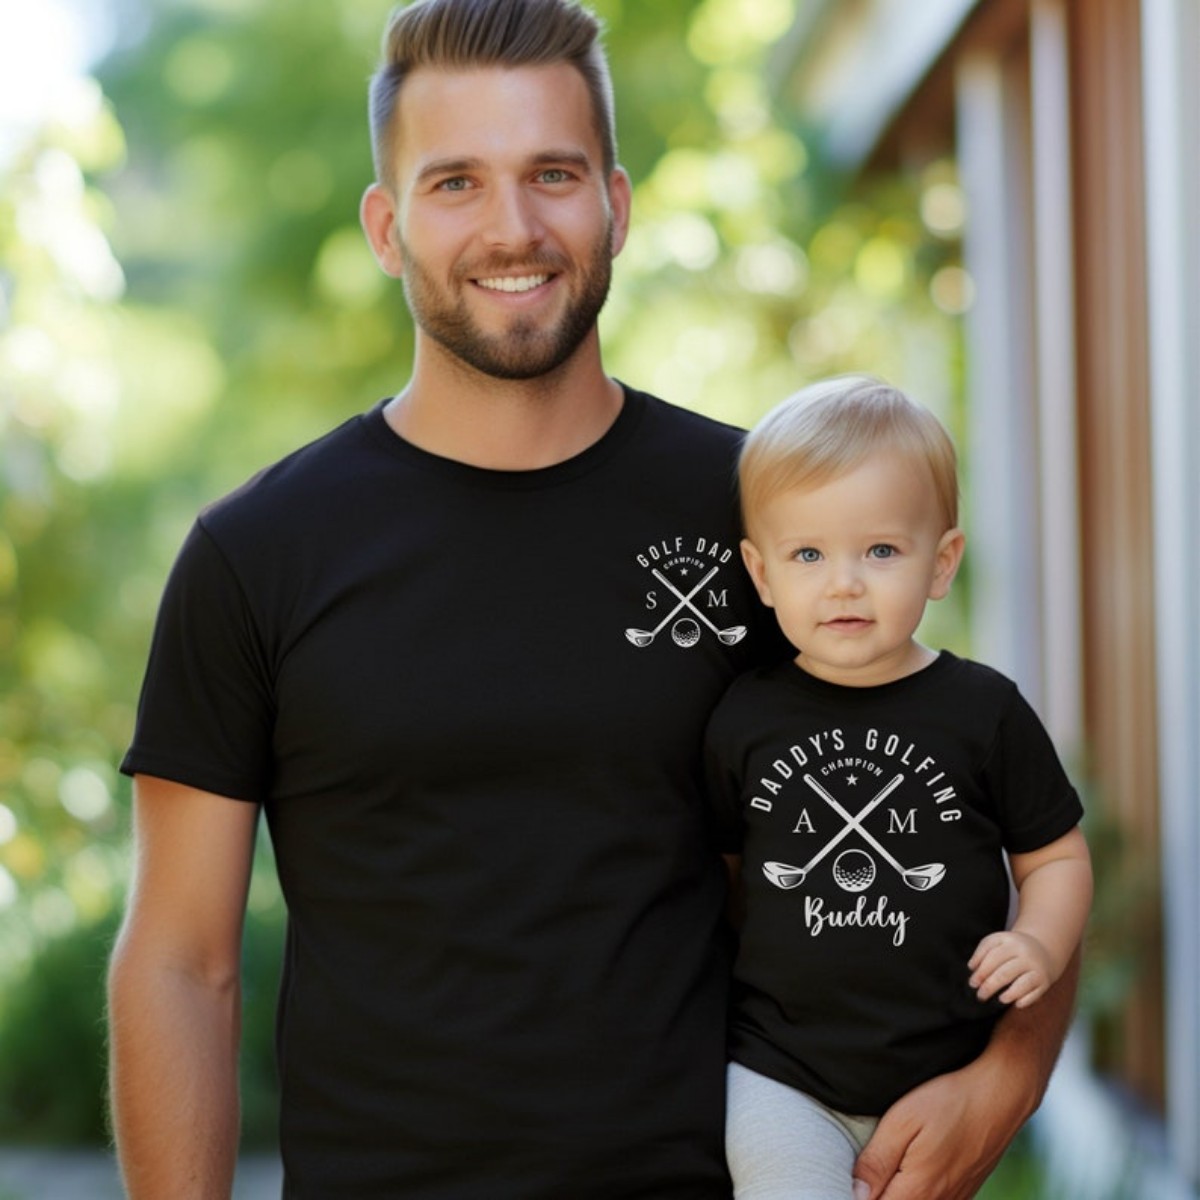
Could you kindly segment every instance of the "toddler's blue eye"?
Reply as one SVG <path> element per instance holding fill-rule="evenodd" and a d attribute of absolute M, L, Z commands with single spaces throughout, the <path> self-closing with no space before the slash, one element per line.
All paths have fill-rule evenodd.
<path fill-rule="evenodd" d="M 896 547 L 885 544 L 878 544 L 871 547 L 868 553 L 870 557 L 881 559 L 887 559 L 893 557 L 897 552 Z"/>
<path fill-rule="evenodd" d="M 797 551 L 795 557 L 800 561 L 806 563 L 814 563 L 819 561 L 821 557 L 819 550 L 809 547 L 805 547 Z"/>

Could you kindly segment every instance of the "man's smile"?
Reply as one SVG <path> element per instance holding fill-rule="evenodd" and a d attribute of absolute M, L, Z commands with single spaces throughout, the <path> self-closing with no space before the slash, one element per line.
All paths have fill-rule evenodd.
<path fill-rule="evenodd" d="M 482 278 L 475 280 L 478 286 L 488 290 L 510 293 L 521 293 L 530 291 L 548 282 L 553 277 L 548 274 L 540 274 L 514 277 L 502 277 Z"/>

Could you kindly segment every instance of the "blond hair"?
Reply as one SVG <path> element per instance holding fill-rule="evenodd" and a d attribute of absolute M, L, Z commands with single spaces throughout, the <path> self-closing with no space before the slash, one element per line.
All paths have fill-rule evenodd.
<path fill-rule="evenodd" d="M 775 496 L 791 489 L 817 487 L 854 469 L 876 451 L 896 454 L 929 472 L 940 518 L 948 529 L 958 526 L 957 462 L 954 446 L 944 426 L 932 412 L 908 398 L 903 392 L 874 377 L 857 375 L 832 378 L 806 387 L 772 409 L 747 436 L 739 458 L 738 473 L 744 524 L 749 532 L 756 514 Z"/>
<path fill-rule="evenodd" d="M 391 187 L 394 164 L 395 116 L 399 94 L 405 78 L 418 67 L 458 70 L 495 66 L 510 68 L 568 63 L 582 75 L 590 97 L 595 130 L 601 145 L 605 175 L 610 175 L 617 162 L 612 86 L 607 62 L 599 39 L 601 24 L 591 12 L 570 0 L 420 0 L 392 12 L 383 40 L 382 61 L 369 83 L 369 112 L 373 157 L 378 183 Z"/>

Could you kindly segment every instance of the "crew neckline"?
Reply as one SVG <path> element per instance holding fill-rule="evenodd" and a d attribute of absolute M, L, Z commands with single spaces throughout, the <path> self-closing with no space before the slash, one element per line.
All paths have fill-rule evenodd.
<path fill-rule="evenodd" d="M 930 663 L 909 674 L 884 683 L 861 686 L 843 684 L 823 679 L 806 671 L 791 658 L 769 669 L 775 676 L 791 686 L 810 691 L 838 697 L 842 703 L 857 698 L 866 700 L 894 694 L 923 685 L 949 670 L 960 660 L 950 651 L 941 648 Z"/>
<path fill-rule="evenodd" d="M 392 398 L 386 396 L 360 417 L 367 434 L 391 454 L 423 470 L 464 483 L 501 490 L 534 490 L 555 485 L 578 478 L 602 465 L 628 441 L 638 427 L 646 410 L 646 396 L 618 381 L 622 391 L 622 405 L 613 421 L 598 439 L 574 455 L 560 462 L 537 468 L 508 470 L 476 466 L 437 454 L 417 446 L 398 433 L 388 424 L 384 410 Z"/>

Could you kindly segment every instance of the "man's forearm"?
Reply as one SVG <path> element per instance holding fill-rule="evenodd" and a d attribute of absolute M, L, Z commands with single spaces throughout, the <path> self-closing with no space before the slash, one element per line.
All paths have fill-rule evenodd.
<path fill-rule="evenodd" d="M 1024 1010 L 1008 1010 L 997 1025 L 987 1048 L 977 1059 L 957 1071 L 928 1081 L 897 1101 L 885 1115 L 855 1165 L 855 1195 L 874 1200 L 964 1200 L 975 1195 L 1025 1121 L 1040 1105 L 1070 1021 L 1078 982 L 1079 956 L 1077 952 L 1056 984 L 1039 1002 Z"/>
<path fill-rule="evenodd" d="M 1078 987 L 1081 956 L 1077 948 L 1056 984 L 1034 1005 L 1025 1009 L 1010 1008 L 998 1022 L 982 1058 L 1003 1062 L 1004 1071 L 1016 1073 L 1018 1079 L 1024 1071 L 1029 1087 L 1029 1106 L 1026 1118 L 1038 1107 L 1044 1094 L 1071 1022 Z"/>
<path fill-rule="evenodd" d="M 239 1132 L 237 1065 L 241 1000 L 237 981 L 207 982 L 167 965 L 145 965 L 134 950 L 118 948 L 110 975 L 111 1115 L 128 1200 L 223 1200 L 231 1195 Z"/>

